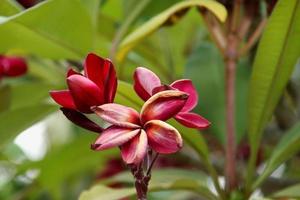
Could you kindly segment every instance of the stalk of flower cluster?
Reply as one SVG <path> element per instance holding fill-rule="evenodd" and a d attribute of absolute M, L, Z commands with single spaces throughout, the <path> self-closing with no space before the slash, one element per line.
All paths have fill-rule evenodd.
<path fill-rule="evenodd" d="M 152 168 L 158 156 L 158 153 L 157 153 L 152 160 L 152 150 L 149 150 L 147 155 L 144 161 L 138 165 L 130 165 L 131 171 L 134 177 L 135 181 L 135 186 L 138 200 L 147 200 L 148 185 L 151 178 L 151 174 Z M 145 163 L 145 166 L 146 170 L 144 173 L 144 169 L 143 167 Z"/>

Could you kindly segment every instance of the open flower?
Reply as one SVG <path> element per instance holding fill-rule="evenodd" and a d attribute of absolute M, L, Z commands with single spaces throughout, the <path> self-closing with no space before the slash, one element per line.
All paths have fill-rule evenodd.
<path fill-rule="evenodd" d="M 113 65 L 110 60 L 102 58 L 94 54 L 90 53 L 85 59 L 84 68 L 84 75 L 81 74 L 71 69 L 67 72 L 67 80 L 68 90 L 54 90 L 49 92 L 51 96 L 55 102 L 62 106 L 62 110 L 66 117 L 74 123 L 82 127 L 92 131 L 98 132 L 102 130 L 98 125 L 91 121 L 81 113 L 91 114 L 92 112 L 91 107 L 113 102 L 115 95 L 117 86 L 117 82 L 116 73 Z"/>
<path fill-rule="evenodd" d="M 193 128 L 204 129 L 210 126 L 210 122 L 206 119 L 196 113 L 190 112 L 194 109 L 198 102 L 198 95 L 196 90 L 192 83 L 192 81 L 188 79 L 181 79 L 176 81 L 169 85 L 162 85 L 160 79 L 156 74 L 151 71 L 147 69 L 142 67 L 138 67 L 135 71 L 134 76 L 134 88 L 137 94 L 146 102 L 150 97 L 158 92 L 166 90 L 178 90 L 189 94 L 189 97 L 185 104 L 177 115 L 173 117 L 180 123 L 188 127 Z"/>
<path fill-rule="evenodd" d="M 21 57 L 13 56 L 0 56 L 0 76 L 15 77 L 20 76 L 26 73 L 27 71 L 27 65 L 25 59 Z"/>
<path fill-rule="evenodd" d="M 112 125 L 103 131 L 92 146 L 92 149 L 97 150 L 102 150 L 118 146 L 120 147 L 123 160 L 128 164 L 137 164 L 141 162 L 145 156 L 148 148 L 150 148 L 155 151 L 162 154 L 169 154 L 178 151 L 182 146 L 182 138 L 178 131 L 173 127 L 164 121 L 168 120 L 178 113 L 184 106 L 189 95 L 181 91 L 171 90 L 160 92 L 154 95 L 147 100 L 139 113 L 134 109 L 118 104 L 105 104 L 101 106 L 97 106 L 92 108 L 93 111 L 104 120 L 108 122 Z"/>

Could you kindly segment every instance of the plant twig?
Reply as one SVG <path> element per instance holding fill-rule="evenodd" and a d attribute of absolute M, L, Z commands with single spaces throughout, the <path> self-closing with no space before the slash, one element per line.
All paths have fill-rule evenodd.
<path fill-rule="evenodd" d="M 159 155 L 159 153 L 156 153 L 152 161 L 147 170 L 146 175 L 146 176 L 150 176 L 151 175 L 151 171 L 153 166 Z"/>
<path fill-rule="evenodd" d="M 255 30 L 249 38 L 245 45 L 240 51 L 240 55 L 242 56 L 246 54 L 256 43 L 259 39 L 263 31 L 266 24 L 267 20 L 266 18 L 262 19 L 261 21 Z"/>
<path fill-rule="evenodd" d="M 205 23 L 207 27 L 214 42 L 219 49 L 222 55 L 224 56 L 225 52 L 226 44 L 226 39 L 223 32 L 221 25 L 214 17 L 213 15 L 212 17 L 208 11 L 204 9 L 200 9 L 200 11 L 203 17 Z"/>

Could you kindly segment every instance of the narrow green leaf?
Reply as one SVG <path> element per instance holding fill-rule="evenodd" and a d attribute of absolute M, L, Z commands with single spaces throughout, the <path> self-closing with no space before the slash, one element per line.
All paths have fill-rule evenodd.
<path fill-rule="evenodd" d="M 0 87 L 0 112 L 2 112 L 8 109 L 10 105 L 11 97 L 11 88 L 7 85 L 3 85 L 1 86 Z"/>
<path fill-rule="evenodd" d="M 92 187 L 90 190 L 86 191 L 85 191 L 80 195 L 79 200 L 97 200 L 101 199 L 110 200 L 117 200 L 122 199 L 126 197 L 131 196 L 135 194 L 135 189 L 133 188 L 129 188 L 113 189 L 103 185 L 99 185 Z"/>
<path fill-rule="evenodd" d="M 19 133 L 27 128 L 45 117 L 49 114 L 57 109 L 57 107 L 52 105 L 46 104 L 36 104 L 38 105 L 34 105 L 26 107 L 19 108 L 14 110 L 10 110 L 0 113 L 0 147 L 7 142 L 15 137 Z"/>
<path fill-rule="evenodd" d="M 118 87 L 116 96 L 115 101 L 117 103 L 131 107 L 137 109 L 138 112 L 141 108 L 143 104 L 143 102 L 137 95 L 133 89 L 133 86 L 130 84 L 123 81 L 119 81 L 118 83 Z"/>
<path fill-rule="evenodd" d="M 298 198 L 296 199 L 300 198 L 300 184 L 296 184 L 296 185 L 291 186 L 284 189 L 275 193 L 276 194 L 271 195 L 271 197 L 276 198 L 288 199 L 289 198 Z"/>
<path fill-rule="evenodd" d="M 269 175 L 283 163 L 292 157 L 297 153 L 300 151 L 300 123 L 297 123 L 292 129 L 287 132 L 278 144 L 274 149 L 272 154 L 268 161 L 266 166 L 263 172 L 254 183 L 253 185 L 253 189 L 257 188 Z"/>
<path fill-rule="evenodd" d="M 91 18 L 79 0 L 50 0 L 42 3 L 17 15 L 2 19 L 0 25 L 0 52 L 13 51 L 19 51 L 30 54 L 34 54 L 39 56 L 58 59 L 61 58 L 75 58 L 77 59 L 83 57 L 87 52 L 91 50 L 93 38 L 93 32 Z M 73 28 L 75 24 L 76 29 Z"/>
<path fill-rule="evenodd" d="M 250 84 L 248 113 L 248 132 L 252 149 L 254 152 L 257 150 L 264 127 L 269 120 L 287 83 L 295 65 L 300 55 L 300 45 L 298 45 L 300 37 L 300 0 L 292 0 L 288 1 L 284 0 L 279 0 L 270 18 L 260 42 L 256 55 Z"/>
<path fill-rule="evenodd" d="M 208 188 L 208 177 L 204 174 L 199 171 L 186 170 L 178 169 L 164 169 L 160 170 L 154 170 L 149 184 L 149 192 L 155 191 L 174 190 L 186 190 L 194 192 L 206 197 L 206 199 L 216 199 L 216 196 L 211 193 Z M 135 195 L 135 190 L 131 190 L 128 188 L 123 191 L 127 191 L 126 196 L 119 196 L 123 194 L 117 191 L 113 191 L 117 196 L 101 196 L 108 194 L 103 193 L 100 186 L 96 186 L 91 189 L 82 193 L 79 199 L 82 200 L 89 200 L 97 197 L 101 199 L 114 200 L 120 199 L 122 197 L 126 197 Z M 119 182 L 133 184 L 133 180 L 132 175 L 128 172 L 120 174 L 108 179 L 108 183 L 111 182 Z"/>
<path fill-rule="evenodd" d="M 10 16 L 16 14 L 22 10 L 22 8 L 13 0 L 1 0 L 0 7 L 0 16 Z"/>
<path fill-rule="evenodd" d="M 186 1 L 178 3 L 166 10 L 151 19 L 136 30 L 127 36 L 122 42 L 120 46 L 120 49 L 117 56 L 119 60 L 123 60 L 126 54 L 141 40 L 162 26 L 170 20 L 177 21 L 178 17 L 176 15 L 192 7 L 202 7 L 206 8 L 212 12 L 216 17 L 222 21 L 225 21 L 227 14 L 226 10 L 223 5 L 215 1 L 209 0 L 189 0 L 191 1 Z"/>

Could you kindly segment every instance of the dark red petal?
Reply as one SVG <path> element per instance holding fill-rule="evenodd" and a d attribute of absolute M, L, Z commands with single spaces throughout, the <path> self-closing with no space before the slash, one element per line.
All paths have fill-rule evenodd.
<path fill-rule="evenodd" d="M 121 146 L 121 154 L 124 161 L 128 164 L 139 164 L 144 158 L 147 152 L 148 145 L 147 136 L 144 130 L 142 130 L 141 129 L 140 134 L 137 135 L 132 139 L 128 142 Z"/>
<path fill-rule="evenodd" d="M 182 148 L 182 142 L 183 144 L 182 138 L 178 131 L 175 128 L 168 124 L 162 121 L 158 120 L 153 120 L 146 123 L 144 128 L 147 134 L 149 145 L 153 150 L 159 153 L 164 154 L 168 154 L 177 152 L 178 150 Z"/>
<path fill-rule="evenodd" d="M 170 87 L 172 86 L 166 85 L 160 85 L 162 86 L 155 87 L 152 91 L 152 95 L 153 95 L 159 92 L 169 90 L 175 90 L 177 89 Z"/>
<path fill-rule="evenodd" d="M 49 92 L 50 94 L 50 95 L 55 102 L 63 107 L 71 109 L 76 109 L 74 102 L 69 90 L 54 90 Z"/>
<path fill-rule="evenodd" d="M 140 126 L 139 113 L 133 109 L 132 108 L 117 104 L 111 103 L 109 104 L 105 104 L 100 106 L 96 106 L 91 108 L 97 115 L 107 122 L 117 126 L 131 128 L 139 128 Z"/>
<path fill-rule="evenodd" d="M 83 128 L 97 133 L 101 133 L 103 130 L 103 128 L 102 128 L 92 121 L 86 117 L 86 116 L 75 110 L 66 108 L 60 108 L 63 113 L 70 121 L 79 126 Z"/>
<path fill-rule="evenodd" d="M 69 68 L 67 72 L 67 78 L 72 75 L 82 75 L 80 73 L 71 68 Z"/>
<path fill-rule="evenodd" d="M 0 64 L 2 67 L 2 74 L 5 76 L 15 77 L 18 76 L 25 74 L 27 71 L 27 65 L 25 59 L 20 57 L 9 57 L 3 56 L 1 59 Z"/>
<path fill-rule="evenodd" d="M 89 79 L 93 81 L 101 90 L 105 90 L 105 85 L 107 78 L 108 80 L 110 69 L 114 67 L 113 66 L 110 60 L 102 58 L 93 53 L 89 53 L 86 58 L 85 60 L 84 67 L 85 76 Z"/>
<path fill-rule="evenodd" d="M 134 88 L 136 92 L 144 101 L 148 100 L 151 96 L 152 94 L 152 90 L 156 87 L 160 86 L 161 84 L 160 80 L 157 76 L 156 74 L 155 74 L 151 71 L 147 69 L 142 67 L 139 67 L 135 70 L 134 75 Z"/>
<path fill-rule="evenodd" d="M 176 81 L 171 84 L 171 87 L 175 88 L 188 94 L 189 94 L 189 97 L 185 105 L 182 109 L 181 112 L 188 112 L 190 111 L 197 105 L 198 101 L 198 96 L 197 91 L 194 86 L 191 80 L 186 79 L 182 79 Z"/>
<path fill-rule="evenodd" d="M 67 78 L 67 83 L 69 87 L 70 92 L 73 98 L 75 104 L 78 110 L 85 113 L 91 113 L 90 107 L 95 106 L 102 105 L 104 100 L 103 99 L 103 90 L 100 89 L 95 83 L 83 76 L 79 75 L 73 75 Z"/>
<path fill-rule="evenodd" d="M 137 135 L 141 131 L 138 129 L 131 129 L 114 126 L 110 126 L 109 128 L 105 129 L 92 146 L 93 149 L 96 150 L 101 150 L 108 149 L 110 148 L 119 146 L 127 142 Z"/>
<path fill-rule="evenodd" d="M 147 100 L 143 106 L 141 112 L 141 121 L 142 123 L 146 123 L 148 121 L 153 120 L 155 119 L 164 121 L 169 119 L 176 115 L 182 108 L 185 104 L 188 97 L 189 96 L 185 93 L 177 90 L 166 90 L 168 91 L 163 91 L 156 94 Z"/>
<path fill-rule="evenodd" d="M 117 88 L 117 84 L 118 84 L 115 70 L 113 65 L 111 63 L 109 75 L 105 83 L 105 103 L 112 103 L 114 100 Z"/>
<path fill-rule="evenodd" d="M 175 117 L 175 118 L 177 121 L 185 126 L 190 128 L 205 129 L 209 127 L 211 123 L 206 119 L 199 115 L 195 113 L 189 113 L 179 112 Z"/>

